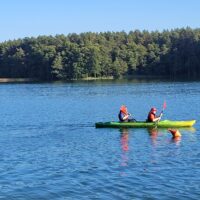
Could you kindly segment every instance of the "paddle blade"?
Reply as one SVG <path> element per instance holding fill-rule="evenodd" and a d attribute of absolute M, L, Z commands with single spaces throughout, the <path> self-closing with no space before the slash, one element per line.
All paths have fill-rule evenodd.
<path fill-rule="evenodd" d="M 163 106 L 163 110 L 167 107 L 166 102 L 167 101 L 164 101 Z"/>

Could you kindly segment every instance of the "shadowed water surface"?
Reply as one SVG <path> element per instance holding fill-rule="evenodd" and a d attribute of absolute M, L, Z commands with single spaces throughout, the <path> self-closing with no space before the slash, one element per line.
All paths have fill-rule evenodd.
<path fill-rule="evenodd" d="M 0 103 L 1 107 L 0 124 L 0 199 L 173 199 L 198 199 L 200 195 L 200 146 L 199 125 L 198 121 L 200 117 L 200 82 L 143 82 L 139 83 L 130 81 L 118 82 L 85 82 L 44 84 L 0 84 Z M 167 107 L 164 113 L 163 119 L 183 120 L 196 119 L 195 129 L 179 129 L 183 137 L 179 140 L 172 140 L 170 134 L 164 129 L 154 130 L 140 129 L 95 129 L 94 124 L 98 121 L 108 121 L 117 120 L 118 110 L 121 104 L 126 104 L 136 119 L 144 120 L 150 108 L 155 105 L 161 111 L 164 99 L 167 103 Z"/>

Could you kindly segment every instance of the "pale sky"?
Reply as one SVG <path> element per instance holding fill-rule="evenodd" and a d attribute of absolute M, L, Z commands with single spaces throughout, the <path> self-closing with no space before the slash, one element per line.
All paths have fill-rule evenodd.
<path fill-rule="evenodd" d="M 63 34 L 87 32 L 89 31 L 94 32 L 119 31 L 123 30 L 127 32 L 137 29 L 142 30 L 159 30 L 185 27 L 189 26 L 192 28 L 200 28 L 200 0 L 1 0 L 0 5 L 0 25 L 1 31 L 0 38 L 0 42 L 7 40 L 34 36 Z"/>

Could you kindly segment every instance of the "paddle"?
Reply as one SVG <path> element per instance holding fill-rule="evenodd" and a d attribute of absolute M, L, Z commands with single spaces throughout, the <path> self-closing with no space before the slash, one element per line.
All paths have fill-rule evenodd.
<path fill-rule="evenodd" d="M 158 123 L 160 121 L 166 107 L 166 101 L 164 101 L 162 110 L 160 114 L 160 119 L 155 122 L 155 126 L 157 129 Z"/>
<path fill-rule="evenodd" d="M 166 102 L 167 101 L 164 101 L 162 110 L 160 114 L 160 120 L 157 121 L 159 122 L 160 121 L 166 107 L 167 107 Z"/>
<path fill-rule="evenodd" d="M 132 118 L 128 120 L 135 122 L 138 121 L 136 119 L 132 117 L 131 113 L 128 113 L 128 115 Z"/>

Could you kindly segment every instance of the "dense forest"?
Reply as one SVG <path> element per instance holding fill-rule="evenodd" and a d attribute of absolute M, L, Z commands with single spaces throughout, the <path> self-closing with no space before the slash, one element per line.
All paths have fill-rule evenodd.
<path fill-rule="evenodd" d="M 34 78 L 42 80 L 73 79 L 78 79 L 90 77 L 98 78 L 105 77 L 111 77 L 118 78 L 124 76 L 129 76 L 133 77 L 137 75 L 154 76 L 164 76 L 172 78 L 180 77 L 193 78 L 200 78 L 200 29 L 193 29 L 189 28 L 166 30 L 161 32 L 155 31 L 151 32 L 135 30 L 128 33 L 124 32 L 112 32 L 94 33 L 90 32 L 78 34 L 58 35 L 54 36 L 43 36 L 19 39 L 0 43 L 0 78 Z"/>

